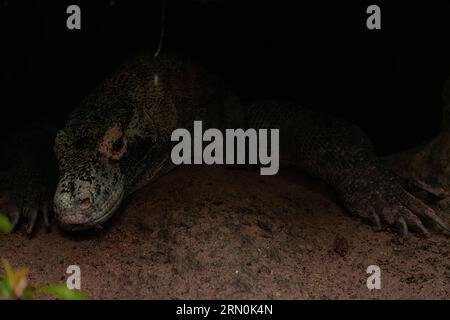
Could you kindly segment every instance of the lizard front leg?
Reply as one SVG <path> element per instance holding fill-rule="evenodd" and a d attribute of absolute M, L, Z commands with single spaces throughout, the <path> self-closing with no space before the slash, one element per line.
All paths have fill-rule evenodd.
<path fill-rule="evenodd" d="M 2 155 L 0 161 L 4 171 L 1 192 L 1 196 L 2 200 L 0 204 L 2 210 L 10 219 L 14 228 L 17 226 L 22 218 L 27 221 L 26 232 L 32 234 L 39 215 L 41 213 L 45 224 L 48 228 L 50 224 L 50 211 L 52 207 L 52 194 L 54 189 L 56 174 L 56 165 L 53 159 L 52 154 L 53 135 L 42 126 L 33 124 L 20 129 L 7 138 L 2 147 Z"/>
<path fill-rule="evenodd" d="M 392 173 L 387 172 L 383 167 L 369 165 L 365 168 L 355 169 L 348 179 L 337 187 L 342 197 L 344 205 L 348 210 L 364 218 L 371 220 L 376 227 L 380 229 L 384 226 L 388 226 L 395 227 L 403 236 L 407 235 L 409 229 L 422 235 L 427 236 L 428 232 L 424 225 L 428 223 L 437 230 L 445 234 L 450 234 L 447 226 L 436 213 L 433 209 L 405 189 L 400 179 Z"/>
<path fill-rule="evenodd" d="M 371 221 L 378 228 L 385 226 L 393 227 L 401 234 L 405 236 L 412 230 L 423 235 L 429 235 L 424 223 L 433 226 L 442 233 L 450 234 L 450 230 L 438 216 L 434 210 L 405 190 L 398 176 L 388 171 L 373 153 L 370 142 L 359 128 L 344 121 L 307 110 L 297 105 L 274 101 L 257 103 L 248 108 L 249 122 L 251 126 L 280 129 L 281 152 L 289 153 L 296 163 L 311 175 L 321 179 L 335 188 L 338 192 L 346 209 L 354 214 Z"/>
<path fill-rule="evenodd" d="M 450 234 L 450 230 L 433 209 L 407 191 L 403 186 L 401 180 L 395 174 L 388 171 L 373 154 L 367 140 L 359 129 L 349 124 L 335 120 L 329 120 L 328 125 L 322 126 L 317 137 L 310 140 L 310 149 L 315 151 L 300 157 L 302 164 L 311 174 L 315 175 L 334 186 L 341 196 L 344 206 L 351 212 L 366 219 L 370 219 L 377 228 L 388 226 L 396 228 L 401 235 L 406 236 L 410 230 L 425 236 L 429 234 L 424 224 L 429 224 L 442 233 Z"/>

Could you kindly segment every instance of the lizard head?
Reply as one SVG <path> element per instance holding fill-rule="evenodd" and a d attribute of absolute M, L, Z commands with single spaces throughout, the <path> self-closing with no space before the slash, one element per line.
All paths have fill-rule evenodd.
<path fill-rule="evenodd" d="M 119 124 L 113 124 L 102 130 L 76 131 L 80 134 L 75 134 L 69 130 L 62 130 L 58 133 L 55 144 L 55 153 L 59 163 L 60 175 L 54 198 L 54 209 L 59 223 L 63 228 L 71 230 L 80 230 L 99 225 L 110 217 L 120 205 L 125 193 L 125 173 L 121 165 L 127 156 L 129 145 L 128 137 Z M 98 134 L 93 135 L 94 131 Z"/>
<path fill-rule="evenodd" d="M 139 90 L 144 86 L 131 82 L 130 89 L 118 89 L 116 85 L 109 87 L 105 85 L 86 99 L 70 116 L 64 128 L 58 132 L 54 146 L 54 150 L 59 168 L 59 179 L 54 198 L 54 211 L 59 224 L 65 229 L 74 231 L 87 229 L 98 226 L 110 218 L 120 206 L 124 197 L 155 178 L 162 170 L 167 159 L 167 145 L 170 141 L 170 133 L 176 117 L 167 104 L 170 98 L 160 99 L 164 95 L 161 81 L 155 81 L 153 75 L 149 80 L 144 78 L 145 83 L 151 83 L 143 93 Z M 130 73 L 130 78 L 135 79 L 137 75 Z"/>
<path fill-rule="evenodd" d="M 202 73 L 185 61 L 162 56 L 154 59 L 148 58 L 147 54 L 139 54 L 116 71 L 88 96 L 81 103 L 70 115 L 63 129 L 58 132 L 54 145 L 54 149 L 59 168 L 59 179 L 54 198 L 54 209 L 57 220 L 64 229 L 73 230 L 86 229 L 100 225 L 113 215 L 120 206 L 124 197 L 156 178 L 170 166 L 171 132 L 180 125 L 182 119 L 190 117 L 199 98 L 205 95 L 203 87 L 199 84 L 204 81 Z M 183 105 L 183 114 L 177 109 L 179 105 Z M 216 93 L 213 89 L 210 95 Z"/>

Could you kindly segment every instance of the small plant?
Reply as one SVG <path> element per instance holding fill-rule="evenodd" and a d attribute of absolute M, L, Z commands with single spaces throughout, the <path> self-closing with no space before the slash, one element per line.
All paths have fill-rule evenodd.
<path fill-rule="evenodd" d="M 29 272 L 27 268 L 21 268 L 14 270 L 7 259 L 2 259 L 2 263 L 4 271 L 4 277 L 0 279 L 0 300 L 3 299 L 10 300 L 15 299 L 28 300 L 38 296 L 50 296 L 58 299 L 69 300 L 80 300 L 85 299 L 85 295 L 83 292 L 70 290 L 65 285 L 49 285 L 37 287 L 33 287 L 28 284 L 28 276 Z M 3 215 L 0 214 L 0 233 L 9 234 L 12 230 L 12 226 L 8 219 Z"/>
<path fill-rule="evenodd" d="M 12 226 L 10 222 L 4 215 L 0 214 L 0 233 L 8 234 L 8 233 L 12 232 Z"/>

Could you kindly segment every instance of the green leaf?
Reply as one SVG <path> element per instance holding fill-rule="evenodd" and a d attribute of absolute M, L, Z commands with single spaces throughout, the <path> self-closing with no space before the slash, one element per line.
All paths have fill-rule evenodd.
<path fill-rule="evenodd" d="M 86 295 L 82 292 L 68 289 L 65 285 L 48 285 L 46 286 L 38 287 L 35 292 L 37 294 L 41 295 L 52 296 L 59 299 L 68 300 L 84 300 Z"/>
<path fill-rule="evenodd" d="M 19 299 L 24 300 L 32 300 L 34 295 L 35 295 L 35 288 L 30 286 L 28 286 L 23 292 L 21 298 Z"/>
<path fill-rule="evenodd" d="M 12 299 L 12 291 L 8 281 L 5 279 L 0 279 L 0 301 L 1 299 L 5 299 L 7 300 Z"/>
<path fill-rule="evenodd" d="M 8 233 L 12 232 L 12 226 L 10 222 L 4 215 L 0 214 L 0 232 L 7 234 Z"/>

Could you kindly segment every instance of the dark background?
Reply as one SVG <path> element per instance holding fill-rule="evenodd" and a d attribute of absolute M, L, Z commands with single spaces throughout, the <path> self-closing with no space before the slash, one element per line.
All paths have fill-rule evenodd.
<path fill-rule="evenodd" d="M 163 52 L 180 52 L 188 54 L 226 80 L 233 90 L 244 100 L 259 98 L 288 98 L 310 108 L 321 110 L 346 118 L 361 126 L 372 139 L 379 155 L 414 146 L 438 133 L 441 117 L 441 92 L 443 83 L 449 72 L 450 53 L 446 45 L 450 40 L 450 1 L 440 3 L 428 1 L 237 1 L 167 0 L 166 29 Z M 60 127 L 68 114 L 91 89 L 115 66 L 131 53 L 141 48 L 156 48 L 160 32 L 161 0 L 149 1 L 112 0 L 98 1 L 39 1 L 1 0 L 0 6 L 1 136 L 31 120 L 44 117 Z M 71 4 L 79 4 L 82 12 L 82 27 L 80 31 L 66 29 L 66 7 Z M 371 4 L 378 4 L 382 11 L 382 30 L 367 30 L 366 25 L 366 8 Z"/>

